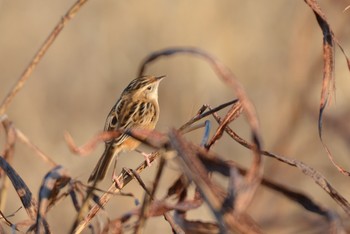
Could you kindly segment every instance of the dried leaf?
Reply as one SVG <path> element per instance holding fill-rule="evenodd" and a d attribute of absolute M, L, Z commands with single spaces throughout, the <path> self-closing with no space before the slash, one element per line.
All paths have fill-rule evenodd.
<path fill-rule="evenodd" d="M 35 227 L 32 228 L 38 232 L 39 232 L 41 224 L 44 224 L 45 232 L 49 232 L 49 228 L 45 220 L 46 214 L 50 206 L 56 202 L 57 196 L 61 189 L 65 187 L 71 179 L 66 170 L 66 169 L 59 165 L 47 173 L 44 178 L 41 186 L 39 192 L 39 204 L 38 209 L 39 211 L 37 215 Z"/>
<path fill-rule="evenodd" d="M 334 58 L 335 54 L 334 49 L 334 34 L 328 22 L 324 13 L 323 13 L 316 0 L 304 0 L 310 7 L 313 11 L 316 17 L 318 23 L 322 31 L 323 35 L 323 78 L 321 94 L 320 106 L 319 110 L 318 127 L 319 137 L 322 144 L 327 153 L 328 156 L 333 165 L 344 175 L 350 176 L 350 172 L 346 170 L 342 167 L 335 161 L 334 157 L 326 143 L 324 142 L 322 132 L 322 124 L 323 114 L 327 104 L 334 95 L 335 89 L 335 84 L 334 69 L 335 63 Z M 347 61 L 349 71 L 350 69 L 350 62 L 342 47 L 336 39 L 337 44 L 341 50 Z"/>
<path fill-rule="evenodd" d="M 31 220 L 35 220 L 37 215 L 37 202 L 33 196 L 31 192 L 23 180 L 11 166 L 7 162 L 1 155 L 0 157 L 0 166 L 4 171 L 10 180 L 18 195 L 28 215 Z"/>

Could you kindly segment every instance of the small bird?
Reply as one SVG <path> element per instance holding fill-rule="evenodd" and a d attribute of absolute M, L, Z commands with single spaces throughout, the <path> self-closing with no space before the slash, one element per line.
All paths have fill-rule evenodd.
<path fill-rule="evenodd" d="M 135 128 L 154 130 L 159 117 L 158 90 L 159 82 L 166 76 L 161 76 L 157 77 L 153 76 L 142 76 L 131 81 L 127 87 L 125 88 L 116 104 L 113 107 L 107 117 L 104 129 L 104 131 L 111 131 L 121 129 L 125 130 Z M 123 134 L 118 137 L 105 142 L 105 149 L 103 153 L 88 180 L 88 182 L 95 182 L 103 180 L 113 158 L 123 151 L 130 151 L 135 149 L 140 143 L 139 141 L 125 134 Z M 144 153 L 148 164 L 149 160 Z"/>

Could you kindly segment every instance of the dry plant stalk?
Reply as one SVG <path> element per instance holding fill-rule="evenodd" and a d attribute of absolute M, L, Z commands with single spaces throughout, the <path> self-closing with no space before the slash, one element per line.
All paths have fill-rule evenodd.
<path fill-rule="evenodd" d="M 318 4 L 316 0 L 304 0 L 310 7 L 313 11 L 316 17 L 318 23 L 322 31 L 323 35 L 323 80 L 322 84 L 320 106 L 319 111 L 318 126 L 319 138 L 332 164 L 336 167 L 338 171 L 347 176 L 350 176 L 350 172 L 346 170 L 337 163 L 334 158 L 329 148 L 323 139 L 322 130 L 322 122 L 323 114 L 327 104 L 331 101 L 332 96 L 334 96 L 335 88 L 335 78 L 334 74 L 335 60 L 334 58 L 335 54 L 334 41 L 336 43 L 342 52 L 346 60 L 348 67 L 350 72 L 350 61 L 345 52 L 343 48 L 335 37 L 333 32 L 327 20 L 325 15 Z"/>
<path fill-rule="evenodd" d="M 68 11 L 62 18 L 61 20 L 56 26 L 49 36 L 45 41 L 23 73 L 14 86 L 3 101 L 0 106 L 0 116 L 2 116 L 6 111 L 11 102 L 17 93 L 21 90 L 25 83 L 29 78 L 37 65 L 41 60 L 64 27 L 76 14 L 80 9 L 88 0 L 78 0 Z"/>
<path fill-rule="evenodd" d="M 68 11 L 51 33 L 0 106 L 0 119 L 6 135 L 6 141 L 0 157 L 1 201 L 2 203 L 7 192 L 7 186 L 4 180 L 6 174 L 9 178 L 30 218 L 14 225 L 0 209 L 0 215 L 4 224 L 18 230 L 26 227 L 28 231 L 51 233 L 50 226 L 46 219 L 47 213 L 62 199 L 68 196 L 72 198 L 72 204 L 77 211 L 78 217 L 72 228 L 72 233 L 81 233 L 108 202 L 118 194 L 131 180 L 136 179 L 146 192 L 141 207 L 132 210 L 111 221 L 101 229 L 105 232 L 113 230 L 114 233 L 122 233 L 123 228 L 130 218 L 136 216 L 137 220 L 134 227 L 134 233 L 141 233 L 148 219 L 152 217 L 163 216 L 170 226 L 174 233 L 229 233 L 233 232 L 248 233 L 263 233 L 258 224 L 249 214 L 247 210 L 259 186 L 264 186 L 300 205 L 306 210 L 322 216 L 327 222 L 329 233 L 346 233 L 340 217 L 335 211 L 320 205 L 307 195 L 271 181 L 263 176 L 263 155 L 273 158 L 283 163 L 297 168 L 319 186 L 350 216 L 350 203 L 328 181 L 321 173 L 300 161 L 263 150 L 261 146 L 259 124 L 254 106 L 232 72 L 215 57 L 201 49 L 193 47 L 175 47 L 157 51 L 147 56 L 141 66 L 138 74 L 142 75 L 149 64 L 160 58 L 180 54 L 188 54 L 199 57 L 209 63 L 220 79 L 236 94 L 239 98 L 212 108 L 208 105 L 203 105 L 195 116 L 177 130 L 173 128 L 166 133 L 143 130 L 127 130 L 126 133 L 157 150 L 150 157 L 151 162 L 160 157 L 160 164 L 151 189 L 146 186 L 140 175 L 147 166 L 146 160 L 134 170 L 124 169 L 118 176 L 122 188 L 117 188 L 114 183 L 101 197 L 95 194 L 98 189 L 95 184 L 89 187 L 77 180 L 73 180 L 62 165 L 58 165 L 16 127 L 11 122 L 5 115 L 7 108 L 28 79 L 46 52 L 64 27 L 88 0 L 78 0 Z M 314 13 L 323 34 L 323 78 L 318 123 L 320 140 L 334 166 L 343 174 L 350 175 L 350 173 L 336 163 L 332 154 L 323 140 L 322 129 L 322 121 L 323 113 L 335 89 L 334 64 L 334 44 L 338 45 L 347 61 L 350 71 L 350 62 L 342 47 L 334 35 L 324 14 L 315 0 L 305 0 Z M 32 149 L 42 160 L 50 165 L 51 169 L 43 179 L 37 202 L 22 178 L 11 165 L 11 159 L 14 155 L 13 148 L 18 139 Z M 247 170 L 232 160 L 224 161 L 221 156 L 213 152 L 212 147 L 226 135 L 252 151 L 254 161 Z M 176 160 L 182 171 L 181 175 L 169 187 L 166 196 L 158 199 L 155 195 L 167 161 L 163 154 L 168 151 L 174 151 L 177 155 Z M 65 135 L 67 143 L 73 153 L 85 156 L 93 152 L 96 146 L 107 139 L 117 137 L 121 131 L 103 132 L 81 147 L 77 147 L 69 134 Z M 242 112 L 245 116 L 251 130 L 251 142 L 246 141 L 233 131 L 229 124 L 238 118 Z M 198 221 L 186 219 L 186 213 L 201 206 L 206 203 L 215 217 L 215 222 Z M 183 135 L 200 127 L 205 127 L 202 143 L 197 145 L 185 139 Z M 194 124 L 210 116 L 214 117 L 218 125 L 213 136 L 209 139 L 210 125 L 208 120 L 195 126 Z M 223 187 L 209 177 L 214 173 L 222 175 L 228 180 L 228 187 Z M 192 198 L 187 197 L 189 184 L 195 184 L 195 192 Z M 222 118 L 217 112 L 228 107 L 228 111 Z M 96 203 L 91 205 L 91 199 Z M 175 205 L 169 201 L 176 201 Z"/>

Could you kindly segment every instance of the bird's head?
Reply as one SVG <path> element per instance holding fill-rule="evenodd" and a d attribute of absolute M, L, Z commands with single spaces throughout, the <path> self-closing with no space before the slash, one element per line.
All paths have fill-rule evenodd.
<path fill-rule="evenodd" d="M 132 97 L 136 98 L 157 99 L 158 97 L 158 88 L 160 81 L 166 76 L 161 76 L 155 77 L 157 76 L 142 76 L 138 78 L 137 78 L 130 82 L 130 83 L 127 87 L 123 92 L 124 94 L 128 94 L 132 95 Z"/>

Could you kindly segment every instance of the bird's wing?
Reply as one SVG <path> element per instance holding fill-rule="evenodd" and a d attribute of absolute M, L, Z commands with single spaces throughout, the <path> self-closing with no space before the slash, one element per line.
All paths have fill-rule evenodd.
<path fill-rule="evenodd" d="M 119 100 L 115 106 L 112 109 L 106 120 L 105 131 L 112 131 L 118 129 L 128 129 L 137 127 L 141 127 L 148 128 L 151 123 L 152 127 L 154 129 L 154 125 L 158 118 L 158 110 L 156 106 L 153 102 L 142 100 L 136 102 L 125 100 Z M 116 138 L 112 140 L 118 145 L 122 144 L 129 136 L 125 134 L 123 134 Z"/>

